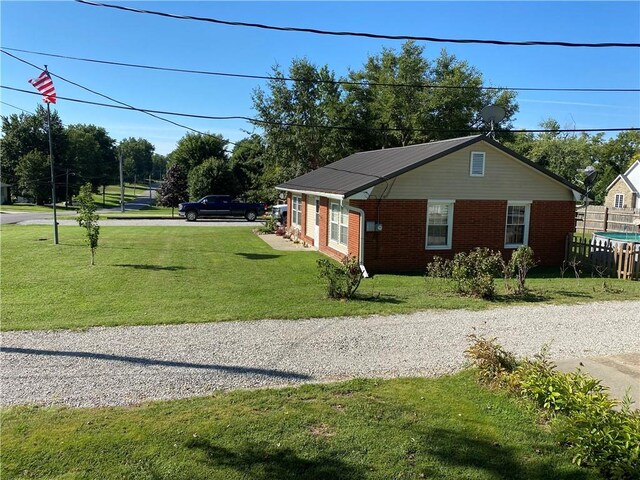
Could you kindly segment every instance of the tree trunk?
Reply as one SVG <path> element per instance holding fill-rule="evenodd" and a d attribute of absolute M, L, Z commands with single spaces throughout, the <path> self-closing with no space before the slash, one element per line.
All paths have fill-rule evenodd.
<path fill-rule="evenodd" d="M 91 266 L 94 266 L 95 264 L 95 249 L 93 248 L 91 248 Z"/>

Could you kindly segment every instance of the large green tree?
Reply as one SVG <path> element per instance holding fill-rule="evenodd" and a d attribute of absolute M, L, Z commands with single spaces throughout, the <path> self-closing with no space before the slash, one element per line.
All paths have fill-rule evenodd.
<path fill-rule="evenodd" d="M 155 148 L 150 142 L 142 138 L 135 138 L 131 137 L 121 141 L 118 147 L 123 159 L 124 171 L 126 177 L 131 181 L 135 178 L 140 179 L 148 178 L 152 171 L 153 161 L 153 155 Z"/>
<path fill-rule="evenodd" d="M 41 152 L 44 156 L 49 156 L 49 144 L 47 126 L 47 113 L 44 107 L 38 105 L 34 114 L 14 114 L 7 116 L 2 116 L 2 137 L 0 141 L 0 171 L 2 175 L 2 181 L 15 187 L 18 183 L 17 170 L 20 158 L 34 151 Z M 53 110 L 51 114 L 51 127 L 54 163 L 56 176 L 62 171 L 58 166 L 58 162 L 62 158 L 67 146 L 67 138 L 65 130 L 57 111 Z M 57 193 L 62 191 L 63 186 L 58 186 Z"/>
<path fill-rule="evenodd" d="M 267 199 L 270 195 L 265 196 L 262 182 L 264 171 L 264 158 L 266 149 L 262 138 L 258 135 L 254 134 L 237 142 L 230 158 L 232 171 L 236 180 L 239 192 L 243 194 L 248 201 L 261 201 Z M 274 193 L 269 190 L 268 194 Z"/>
<path fill-rule="evenodd" d="M 359 126 L 356 145 L 359 150 L 401 146 L 467 135 L 472 129 L 483 128 L 480 111 L 485 105 L 497 104 L 505 108 L 506 116 L 499 125 L 498 129 L 510 128 L 512 116 L 518 111 L 514 92 L 500 89 L 483 89 L 484 80 L 481 73 L 474 67 L 443 50 L 435 60 L 431 61 L 424 56 L 424 48 L 410 41 L 404 44 L 399 52 L 384 48 L 381 54 L 370 56 L 360 70 L 350 72 L 348 80 L 353 83 L 345 86 L 347 93 L 345 101 L 349 106 L 353 125 Z"/>
<path fill-rule="evenodd" d="M 65 156 L 65 160 L 61 164 L 61 168 L 68 168 L 71 173 L 69 177 L 69 193 L 74 196 L 79 190 L 81 185 L 87 182 L 91 184 L 94 191 L 100 186 L 104 190 L 106 186 L 117 181 L 118 173 L 118 159 L 116 153 L 115 140 L 109 136 L 105 129 L 91 124 L 78 124 L 67 126 L 68 147 Z"/>
<path fill-rule="evenodd" d="M 48 156 L 38 150 L 35 149 L 30 152 L 20 157 L 16 170 L 16 184 L 20 195 L 33 199 L 34 203 L 41 204 L 51 199 L 51 194 L 50 165 Z"/>
<path fill-rule="evenodd" d="M 285 75 L 279 66 L 274 66 L 272 76 L 276 78 L 267 83 L 267 92 L 258 87 L 253 93 L 253 102 L 259 121 L 254 124 L 263 129 L 266 148 L 264 157 L 267 168 L 271 171 L 274 182 L 281 181 L 317 168 L 339 159 L 353 151 L 349 141 L 351 134 L 348 129 L 343 130 L 332 128 L 343 126 L 347 118 L 345 108 L 341 98 L 341 88 L 335 82 L 335 75 L 327 66 L 319 67 L 304 59 L 296 59 L 292 62 L 287 76 L 298 80 L 294 82 L 285 81 Z"/>
<path fill-rule="evenodd" d="M 229 161 L 217 158 L 210 158 L 192 169 L 188 175 L 188 184 L 189 196 L 192 200 L 196 200 L 204 196 L 211 194 L 229 195 L 234 196 L 238 193 L 238 186 Z"/>
<path fill-rule="evenodd" d="M 178 142 L 174 151 L 169 154 L 169 165 L 177 164 L 181 165 L 186 172 L 190 172 L 193 168 L 212 158 L 226 160 L 227 157 L 225 149 L 228 141 L 220 135 L 212 134 L 187 133 Z"/>

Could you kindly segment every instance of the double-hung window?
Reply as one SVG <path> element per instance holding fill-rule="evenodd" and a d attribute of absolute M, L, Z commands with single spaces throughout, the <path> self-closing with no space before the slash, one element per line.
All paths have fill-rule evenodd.
<path fill-rule="evenodd" d="M 426 249 L 451 249 L 453 224 L 453 213 L 454 201 L 448 200 L 429 200 L 427 210 L 427 224 Z"/>
<path fill-rule="evenodd" d="M 340 205 L 340 202 L 330 202 L 330 241 L 347 246 L 348 238 L 348 209 Z"/>
<path fill-rule="evenodd" d="M 292 196 L 292 224 L 300 226 L 302 222 L 302 202 L 300 196 Z"/>
<path fill-rule="evenodd" d="M 530 210 L 531 202 L 508 202 L 506 219 L 505 234 L 505 248 L 516 248 L 520 246 L 528 244 Z"/>
<path fill-rule="evenodd" d="M 623 208 L 624 204 L 624 194 L 617 194 L 615 195 L 614 208 Z"/>

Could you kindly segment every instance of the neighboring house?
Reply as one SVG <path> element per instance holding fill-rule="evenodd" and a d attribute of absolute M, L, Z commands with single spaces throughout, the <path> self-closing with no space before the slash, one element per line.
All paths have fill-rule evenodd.
<path fill-rule="evenodd" d="M 618 175 L 608 187 L 604 205 L 610 208 L 633 208 L 640 209 L 640 160 L 636 160 L 623 174 Z"/>
<path fill-rule="evenodd" d="M 456 253 L 478 247 L 487 247 L 507 253 L 522 245 L 531 245 L 541 265 L 560 265 L 564 259 L 566 237 L 575 230 L 575 203 L 584 196 L 584 191 L 484 135 L 480 135 L 409 146 L 357 153 L 279 185 L 277 189 L 286 192 L 289 211 L 288 226 L 299 229 L 301 238 L 336 260 L 348 255 L 356 256 L 369 272 L 423 271 L 434 255 L 450 258 Z"/>
<path fill-rule="evenodd" d="M 9 200 L 10 200 L 9 196 L 10 194 L 9 190 L 10 186 L 7 184 L 0 182 L 0 204 L 5 204 L 10 203 Z"/>

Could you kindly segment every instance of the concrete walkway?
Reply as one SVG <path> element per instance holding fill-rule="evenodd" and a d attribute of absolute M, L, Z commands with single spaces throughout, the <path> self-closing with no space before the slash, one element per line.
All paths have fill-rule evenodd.
<path fill-rule="evenodd" d="M 556 361 L 557 366 L 560 371 L 569 372 L 577 369 L 594 377 L 600 379 L 603 385 L 609 388 L 611 396 L 620 400 L 628 393 L 636 402 L 633 406 L 634 409 L 640 409 L 640 353 L 634 353 L 600 357 L 593 357 L 570 359 L 564 359 Z"/>

